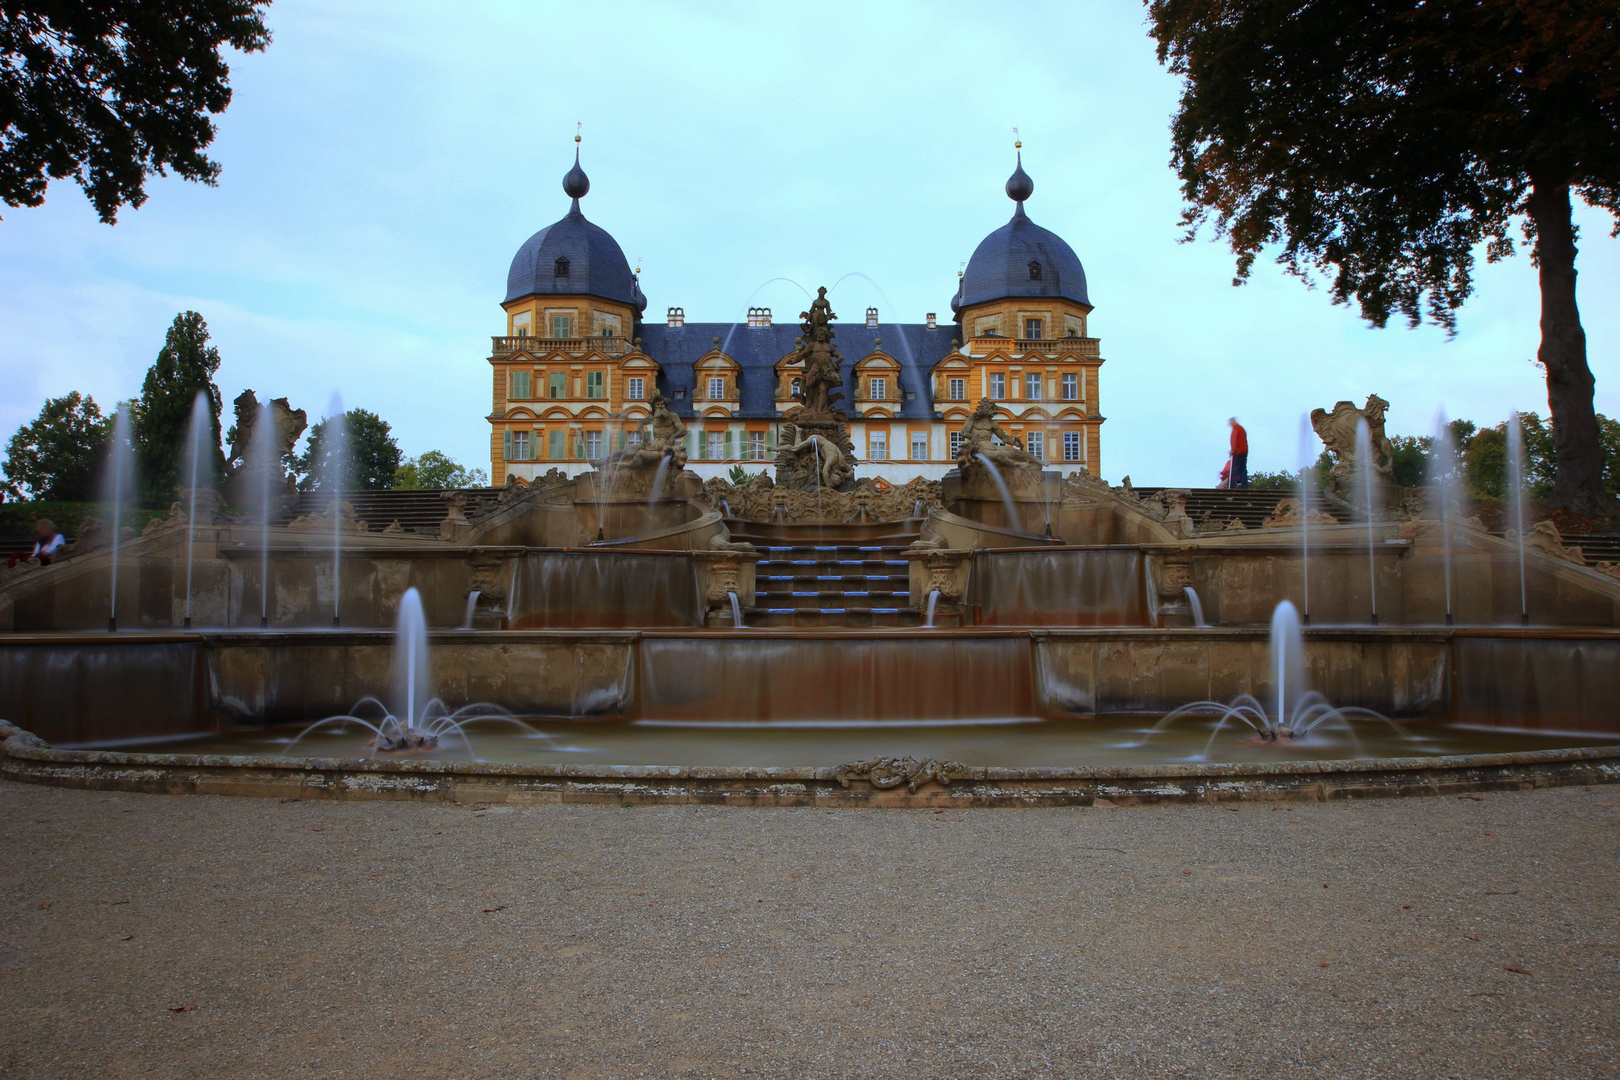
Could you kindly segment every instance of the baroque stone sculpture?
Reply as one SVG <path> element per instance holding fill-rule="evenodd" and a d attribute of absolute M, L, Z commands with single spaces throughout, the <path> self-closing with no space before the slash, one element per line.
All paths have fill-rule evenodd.
<path fill-rule="evenodd" d="M 669 407 L 668 402 L 660 392 L 652 397 L 650 421 L 639 431 L 639 439 L 622 449 L 608 454 L 597 463 L 599 482 L 607 485 L 607 491 L 612 494 L 645 496 L 651 493 L 660 467 L 667 459 L 669 467 L 665 471 L 666 477 L 678 475 L 685 467 L 688 457 L 686 447 L 687 428 L 682 420 Z"/>
<path fill-rule="evenodd" d="M 1393 447 L 1385 433 L 1385 416 L 1390 404 L 1376 394 L 1370 394 L 1363 408 L 1359 409 L 1350 401 L 1338 401 L 1331 411 L 1320 408 L 1313 409 L 1310 415 L 1312 427 L 1335 460 L 1328 482 L 1329 493 L 1340 499 L 1347 499 L 1357 483 L 1357 430 L 1359 422 L 1365 419 L 1369 429 L 1369 438 L 1372 451 L 1372 469 L 1376 481 L 1387 484 L 1393 471 Z"/>
<path fill-rule="evenodd" d="M 253 389 L 243 391 L 233 402 L 236 421 L 222 490 L 228 502 L 235 506 L 254 506 L 262 500 L 265 487 L 253 449 L 258 425 L 263 414 Z M 269 487 L 273 497 L 284 504 L 296 495 L 293 478 L 286 472 L 283 464 L 307 426 L 307 414 L 303 409 L 291 409 L 287 397 L 271 399 L 268 407 L 274 430 L 272 446 L 272 474 Z"/>
<path fill-rule="evenodd" d="M 958 468 L 965 480 L 986 472 L 986 462 L 992 464 L 1012 490 L 1026 489 L 1038 483 L 1043 466 L 1041 460 L 1025 451 L 1022 442 L 1001 429 L 996 419 L 997 408 L 989 398 L 983 398 L 963 426 L 961 444 L 957 457 Z"/>
<path fill-rule="evenodd" d="M 792 414 L 793 423 L 786 428 L 776 456 L 776 484 L 791 490 L 840 490 L 853 486 L 856 455 L 849 435 L 847 414 L 837 406 L 842 397 L 842 358 L 834 341 L 833 321 L 837 318 L 826 299 L 826 287 L 821 287 L 809 310 L 801 313 L 801 332 L 793 362 L 801 368 L 800 391 L 796 399 L 803 406 Z"/>

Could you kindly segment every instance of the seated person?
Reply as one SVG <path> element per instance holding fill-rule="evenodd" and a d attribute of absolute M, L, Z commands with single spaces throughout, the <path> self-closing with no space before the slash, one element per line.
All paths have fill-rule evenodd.
<path fill-rule="evenodd" d="M 38 519 L 36 523 L 36 539 L 31 551 L 14 553 L 8 561 L 8 568 L 13 568 L 21 561 L 37 558 L 42 566 L 50 566 L 53 556 L 65 546 L 65 539 L 57 531 L 53 522 L 47 519 Z"/>

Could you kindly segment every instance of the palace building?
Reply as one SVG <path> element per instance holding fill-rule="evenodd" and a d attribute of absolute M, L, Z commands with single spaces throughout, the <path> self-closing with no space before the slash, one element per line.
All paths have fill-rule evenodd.
<path fill-rule="evenodd" d="M 647 300 L 619 245 L 608 232 L 584 217 L 580 203 L 591 186 L 577 158 L 562 184 L 572 203 L 565 217 L 528 238 L 511 262 L 505 300 L 506 328 L 492 343 L 491 476 L 498 486 L 512 475 L 525 481 L 556 467 L 573 476 L 638 435 L 659 392 L 688 427 L 688 468 L 704 477 L 725 476 L 738 464 L 751 473 L 771 467 L 781 429 L 800 409 L 795 358 L 798 317 L 775 318 L 769 308 L 751 308 L 744 323 L 689 321 L 679 305 L 650 320 Z M 1004 189 L 1016 205 L 1010 221 L 983 238 L 962 270 L 948 320 L 929 312 L 921 323 L 887 322 L 876 308 L 841 315 L 835 338 L 844 360 L 843 400 L 858 461 L 857 475 L 901 483 L 916 477 L 937 479 L 954 467 L 962 424 L 982 397 L 996 402 L 1002 427 L 1055 469 L 1100 474 L 1099 340 L 1088 335 L 1089 303 L 1084 269 L 1069 243 L 1031 221 L 1023 208 L 1035 186 L 1020 164 Z"/>

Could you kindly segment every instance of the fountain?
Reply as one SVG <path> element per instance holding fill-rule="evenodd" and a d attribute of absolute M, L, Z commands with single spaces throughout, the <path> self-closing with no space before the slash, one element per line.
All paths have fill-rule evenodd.
<path fill-rule="evenodd" d="M 1437 414 L 1429 479 L 1436 492 L 1442 545 L 1442 556 L 1445 626 L 1455 625 L 1453 601 L 1452 517 L 1458 503 L 1461 478 L 1459 461 L 1452 429 L 1442 408 Z"/>
<path fill-rule="evenodd" d="M 1188 603 L 1194 626 L 1198 628 L 1207 628 L 1208 626 L 1201 601 L 1195 589 L 1190 585 L 1184 587 L 1183 591 Z"/>
<path fill-rule="evenodd" d="M 276 495 L 277 480 L 281 472 L 273 411 L 268 401 L 259 413 L 258 420 L 252 429 L 252 468 L 257 472 L 259 501 L 258 505 L 260 528 L 260 628 L 268 628 L 270 619 L 270 527 L 280 503 Z"/>
<path fill-rule="evenodd" d="M 1358 473 L 1358 486 L 1363 498 L 1363 510 L 1366 521 L 1366 538 L 1370 615 L 1370 624 L 1376 626 L 1378 622 L 1375 516 L 1375 489 L 1372 451 L 1369 426 L 1364 418 L 1358 422 L 1356 430 L 1356 458 Z"/>
<path fill-rule="evenodd" d="M 109 632 L 117 630 L 119 575 L 124 510 L 135 489 L 133 434 L 129 407 L 118 409 L 114 418 L 113 429 L 103 476 L 103 495 L 111 525 L 110 533 L 111 553 L 109 581 L 107 628 Z"/>
<path fill-rule="evenodd" d="M 1520 624 L 1529 626 L 1528 599 L 1525 558 L 1524 483 L 1524 452 L 1522 426 L 1519 415 L 1516 411 L 1509 414 L 1506 434 L 1508 466 L 1509 497 L 1513 515 L 1517 560 L 1520 603 Z"/>
<path fill-rule="evenodd" d="M 472 748 L 467 728 L 473 722 L 493 720 L 515 725 L 531 736 L 541 735 L 534 728 L 498 706 L 480 703 L 450 711 L 433 692 L 426 619 L 419 591 L 411 587 L 402 595 L 394 633 L 392 702 L 404 708 L 397 714 L 376 696 L 363 698 L 348 713 L 327 717 L 308 726 L 287 743 L 283 755 L 289 754 L 304 738 L 321 729 L 358 724 L 374 735 L 367 748 L 373 752 L 430 751 L 440 748 L 442 739 L 454 735 L 470 754 Z M 362 711 L 376 713 L 376 720 L 359 715 Z"/>
<path fill-rule="evenodd" d="M 1344 498 L 1300 484 L 1300 519 L 1279 505 L 1267 530 L 1210 529 L 1188 521 L 1185 491 L 1147 497 L 1077 476 L 1058 485 L 984 414 L 972 418 L 956 477 L 842 492 L 828 478 L 837 436 L 804 427 L 778 465 L 797 485 L 702 483 L 684 468 L 684 424 L 658 401 L 648 431 L 578 478 L 557 471 L 443 501 L 440 529 L 418 519 L 325 548 L 325 517 L 307 516 L 272 547 L 290 413 L 240 401 L 230 502 L 261 510 L 181 534 L 178 515 L 105 553 L 88 548 L 55 567 L 14 570 L 0 588 L 0 776 L 86 785 L 365 797 L 794 803 L 1033 804 L 1356 795 L 1605 780 L 1620 757 L 1611 705 L 1620 664 L 1619 581 L 1544 544 L 1525 544 L 1519 608 L 1558 610 L 1566 626 L 1507 632 L 1440 627 L 1440 595 L 1467 598 L 1469 619 L 1508 621 L 1510 561 L 1498 542 L 1441 514 L 1455 551 L 1443 565 L 1424 522 L 1374 527 L 1312 515 L 1314 498 L 1344 510 Z M 1325 418 L 1356 509 L 1377 521 L 1378 428 L 1357 434 L 1344 404 Z M 156 631 L 180 626 L 179 558 L 189 553 L 195 609 L 226 612 L 222 629 L 84 638 L 108 614 L 105 573 L 118 566 L 117 617 Z M 1306 634 L 1296 604 L 1340 616 L 1358 604 L 1364 566 L 1380 622 Z M 1059 499 L 1063 542 L 1036 543 L 1032 502 Z M 377 492 L 381 520 L 437 509 L 440 499 Z M 342 574 L 342 631 L 314 630 L 336 611 L 325 592 L 329 557 L 334 597 Z M 240 634 L 234 626 L 272 612 L 277 634 Z M 158 754 L 126 744 L 155 737 L 176 740 Z M 1191 618 L 1161 619 L 1166 601 Z M 451 710 L 441 700 L 496 703 Z M 322 469 L 329 495 L 344 484 Z"/>
<path fill-rule="evenodd" d="M 210 441 L 209 436 L 212 420 L 211 399 L 206 391 L 199 390 L 194 400 L 189 419 L 184 460 L 188 462 L 186 568 L 183 614 L 183 627 L 190 630 L 192 623 L 192 600 L 193 572 L 198 494 L 202 484 L 201 461 Z"/>
<path fill-rule="evenodd" d="M 1210 700 L 1195 701 L 1172 710 L 1148 730 L 1147 739 L 1188 717 L 1213 717 L 1217 718 L 1202 756 L 1206 757 L 1218 734 L 1230 720 L 1247 724 L 1259 741 L 1270 742 L 1303 740 L 1322 725 L 1338 723 L 1354 738 L 1351 720 L 1365 720 L 1388 726 L 1400 736 L 1407 735 L 1398 725 L 1378 711 L 1354 706 L 1336 708 L 1319 693 L 1309 689 L 1305 674 L 1304 639 L 1299 613 L 1292 603 L 1283 600 L 1274 611 L 1269 633 L 1270 674 L 1273 681 L 1272 692 L 1266 702 L 1253 694 L 1243 694 L 1227 703 Z"/>
<path fill-rule="evenodd" d="M 347 420 L 340 397 L 334 393 L 323 432 L 320 485 L 328 490 L 330 496 L 329 509 L 332 518 L 331 571 L 332 593 L 332 624 L 333 628 L 340 626 L 342 532 L 344 526 L 342 510 L 342 493 L 350 478 Z"/>

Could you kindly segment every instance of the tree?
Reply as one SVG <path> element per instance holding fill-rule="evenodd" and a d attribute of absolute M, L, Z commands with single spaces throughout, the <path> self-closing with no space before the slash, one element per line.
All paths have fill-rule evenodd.
<path fill-rule="evenodd" d="M 391 486 L 395 489 L 444 489 L 486 486 L 488 482 L 487 474 L 483 470 L 466 468 L 441 451 L 431 450 L 413 459 L 407 458 L 399 466 Z"/>
<path fill-rule="evenodd" d="M 13 498 L 29 497 L 36 500 L 81 501 L 95 498 L 98 474 L 111 434 L 111 423 L 94 400 L 75 391 L 63 397 L 47 399 L 36 421 L 18 430 L 9 441 L 5 466 L 6 492 Z"/>
<path fill-rule="evenodd" d="M 202 315 L 189 310 L 177 315 L 167 332 L 165 343 L 145 378 L 135 417 L 139 474 L 150 499 L 161 501 L 172 498 L 182 482 L 189 484 L 189 464 L 182 469 L 193 403 L 199 391 L 205 394 L 211 408 L 207 457 L 199 473 L 199 482 L 206 487 L 222 478 L 225 463 L 220 446 L 221 393 L 212 379 L 221 363 L 217 348 L 209 345 L 209 331 Z"/>
<path fill-rule="evenodd" d="M 345 445 L 342 490 L 384 490 L 390 488 L 401 464 L 402 456 L 388 423 L 374 413 L 361 409 L 352 409 L 342 414 Z M 295 471 L 300 474 L 299 485 L 301 490 L 321 490 L 327 487 L 331 453 L 337 452 L 335 441 L 329 437 L 332 427 L 332 418 L 326 418 L 311 427 L 304 454 L 295 459 Z"/>
<path fill-rule="evenodd" d="M 172 171 L 184 178 L 213 186 L 221 168 L 204 154 L 216 134 L 209 116 L 223 113 L 231 101 L 229 70 L 219 53 L 224 44 L 243 52 L 262 51 L 271 41 L 262 17 L 269 0 L 167 0 L 161 4 L 132 0 L 7 0 L 0 4 L 0 200 L 17 207 L 42 205 L 49 181 L 71 177 L 85 190 L 102 221 L 111 225 L 124 204 L 138 208 L 146 200 L 145 179 Z"/>
<path fill-rule="evenodd" d="M 1538 357 L 1544 367 L 1559 461 L 1555 495 L 1560 504 L 1588 510 L 1604 507 L 1603 464 L 1585 341 L 1577 305 L 1571 192 L 1615 215 L 1620 211 L 1620 28 L 1612 0 L 1255 0 L 1149 0 L 1151 28 L 1160 59 L 1185 80 L 1172 131 L 1172 159 L 1182 181 L 1189 240 L 1207 222 L 1230 243 L 1241 283 L 1262 250 L 1280 245 L 1277 260 L 1287 271 L 1308 279 L 1317 271 L 1329 276 L 1334 303 L 1357 302 L 1363 317 L 1380 328 L 1397 310 L 1414 326 L 1426 317 L 1454 332 L 1456 311 L 1471 293 L 1474 250 L 1483 243 L 1490 262 L 1512 254 L 1514 221 L 1522 225 L 1540 275 L 1542 337 Z"/>

